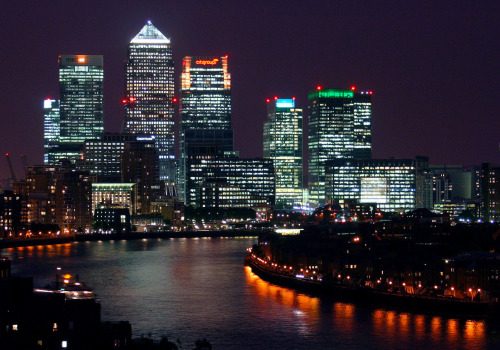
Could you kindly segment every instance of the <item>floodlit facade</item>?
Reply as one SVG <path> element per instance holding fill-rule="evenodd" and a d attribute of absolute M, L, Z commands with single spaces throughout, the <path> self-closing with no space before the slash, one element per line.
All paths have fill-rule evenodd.
<path fill-rule="evenodd" d="M 49 156 L 48 164 L 53 164 L 51 159 L 57 160 L 63 158 L 67 158 L 74 162 L 79 158 L 81 146 L 85 140 L 100 137 L 104 130 L 103 109 L 103 55 L 60 55 L 59 60 L 60 107 L 59 134 L 59 139 L 51 150 L 57 155 L 53 157 Z"/>
<path fill-rule="evenodd" d="M 371 159 L 371 92 L 355 92 L 354 86 L 350 90 L 338 89 L 323 89 L 319 86 L 317 91 L 309 93 L 309 136 L 308 140 L 309 154 L 309 181 L 308 186 L 312 205 L 322 205 L 325 201 L 325 174 L 324 169 L 326 161 L 342 158 L 352 158 Z"/>
<path fill-rule="evenodd" d="M 383 211 L 392 212 L 405 212 L 415 209 L 416 189 L 416 175 L 415 160 L 409 159 L 380 159 L 376 160 L 346 159 L 337 159 L 326 163 L 326 202 L 336 204 L 353 203 L 374 204 Z"/>
<path fill-rule="evenodd" d="M 94 213 L 101 203 L 106 206 L 112 206 L 129 209 L 129 214 L 136 215 L 136 206 L 137 200 L 136 183 L 92 183 L 92 213 Z"/>
<path fill-rule="evenodd" d="M 52 159 L 55 153 L 51 151 L 55 143 L 59 142 L 60 132 L 60 104 L 58 100 L 53 100 L 49 98 L 43 101 L 44 119 L 44 164 L 54 164 L 57 159 Z"/>
<path fill-rule="evenodd" d="M 295 108 L 295 99 L 276 99 L 272 100 L 267 100 L 268 104 L 268 118 L 264 125 L 263 150 L 265 158 L 273 160 L 275 172 L 276 192 L 276 208 L 293 208 L 302 204 L 303 191 L 302 187 L 303 167 L 303 120 L 302 109 Z"/>
<path fill-rule="evenodd" d="M 125 109 L 124 131 L 130 133 L 152 135 L 156 140 L 156 146 L 158 150 L 160 159 L 160 178 L 168 185 L 173 185 L 175 176 L 174 131 L 174 65 L 170 40 L 163 35 L 149 20 L 148 22 L 129 44 L 128 53 L 125 69 L 125 97 L 123 101 Z"/>

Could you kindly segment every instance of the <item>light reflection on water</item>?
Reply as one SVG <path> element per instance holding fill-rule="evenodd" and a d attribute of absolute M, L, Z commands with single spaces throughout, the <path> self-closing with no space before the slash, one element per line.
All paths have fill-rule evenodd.
<path fill-rule="evenodd" d="M 244 250 L 255 242 L 255 238 L 239 239 L 183 239 L 92 242 L 5 249 L 0 252 L 0 256 L 12 259 L 13 273 L 35 277 L 35 286 L 42 286 L 53 280 L 58 266 L 62 266 L 64 272 L 79 274 L 82 280 L 92 287 L 101 299 L 103 320 L 130 320 L 135 336 L 151 334 L 157 338 L 165 334 L 171 339 L 181 338 L 185 348 L 190 348 L 195 339 L 207 337 L 216 349 L 286 349 L 419 348 L 435 349 L 462 348 L 473 349 L 494 348 L 499 344 L 495 326 L 483 321 L 465 320 L 371 308 L 324 298 L 313 297 L 263 281 L 243 265 Z"/>

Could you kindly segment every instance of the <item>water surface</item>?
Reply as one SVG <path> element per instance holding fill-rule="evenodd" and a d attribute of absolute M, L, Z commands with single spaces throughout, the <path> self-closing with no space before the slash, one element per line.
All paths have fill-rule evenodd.
<path fill-rule="evenodd" d="M 215 349 L 402 349 L 410 348 L 417 349 L 469 349 L 500 348 L 500 327 L 487 321 L 449 318 L 377 308 L 370 308 L 348 303 L 337 302 L 333 299 L 313 297 L 263 281 L 242 264 L 246 248 L 257 242 L 255 238 L 198 238 L 194 239 L 154 239 L 75 243 L 44 246 L 2 249 L 0 255 L 12 259 L 12 274 L 34 277 L 35 286 L 41 287 L 54 280 L 57 267 L 62 267 L 62 273 L 79 274 L 81 280 L 93 288 L 101 301 L 103 320 L 127 320 L 131 322 L 134 336 L 149 335 L 156 338 L 166 334 L 171 340 L 180 339 L 184 349 L 191 349 L 195 339 L 207 338 Z"/>

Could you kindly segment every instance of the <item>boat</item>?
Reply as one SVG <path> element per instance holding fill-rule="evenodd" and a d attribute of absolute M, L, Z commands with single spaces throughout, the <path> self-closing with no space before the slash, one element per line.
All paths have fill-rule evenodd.
<path fill-rule="evenodd" d="M 57 274 L 55 281 L 52 285 L 50 285 L 45 288 L 34 289 L 35 292 L 42 293 L 57 293 L 64 294 L 67 299 L 96 299 L 95 293 L 81 282 L 78 275 L 65 274 L 61 275 Z"/>

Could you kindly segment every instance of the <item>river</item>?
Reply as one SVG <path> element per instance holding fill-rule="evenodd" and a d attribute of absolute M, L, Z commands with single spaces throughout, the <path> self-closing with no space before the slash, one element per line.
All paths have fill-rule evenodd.
<path fill-rule="evenodd" d="M 172 341 L 179 339 L 184 349 L 191 349 L 195 339 L 207 338 L 215 349 L 434 349 L 469 349 L 500 348 L 500 326 L 489 321 L 451 318 L 362 306 L 350 303 L 343 303 L 327 298 L 317 298 L 262 281 L 242 264 L 246 249 L 256 242 L 255 238 L 193 238 L 189 239 L 149 239 L 124 241 L 82 242 L 55 245 L 2 249 L 0 255 L 11 259 L 13 275 L 33 276 L 35 287 L 42 287 L 55 279 L 56 267 L 62 267 L 61 273 L 79 274 L 81 280 L 93 289 L 101 301 L 103 321 L 127 320 L 131 323 L 134 337 L 150 335 L 156 339 L 165 334 Z"/>

